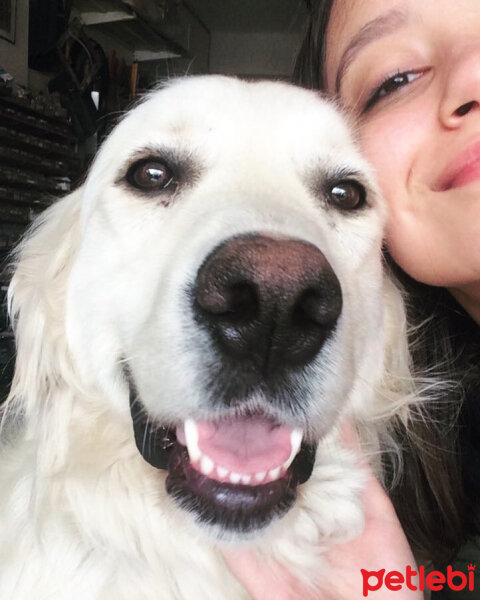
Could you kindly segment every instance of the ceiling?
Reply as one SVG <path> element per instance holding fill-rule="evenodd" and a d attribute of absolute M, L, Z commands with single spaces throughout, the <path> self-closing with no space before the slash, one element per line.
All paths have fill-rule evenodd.
<path fill-rule="evenodd" d="M 304 0 L 184 0 L 184 4 L 196 15 L 211 32 L 253 33 L 260 32 L 282 32 L 286 33 L 298 31 L 302 29 L 306 19 L 306 10 Z"/>

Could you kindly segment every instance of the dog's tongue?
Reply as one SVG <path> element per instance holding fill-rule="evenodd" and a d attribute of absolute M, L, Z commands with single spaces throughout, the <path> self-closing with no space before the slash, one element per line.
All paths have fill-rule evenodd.
<path fill-rule="evenodd" d="M 208 457 L 216 466 L 229 471 L 249 475 L 253 475 L 262 472 L 267 472 L 280 467 L 288 468 L 288 464 L 299 450 L 301 439 L 301 432 L 275 423 L 267 417 L 260 415 L 238 417 L 233 420 L 212 422 L 187 420 L 184 427 L 177 430 L 177 437 L 182 444 L 187 446 L 191 462 L 195 464 L 203 457 Z"/>

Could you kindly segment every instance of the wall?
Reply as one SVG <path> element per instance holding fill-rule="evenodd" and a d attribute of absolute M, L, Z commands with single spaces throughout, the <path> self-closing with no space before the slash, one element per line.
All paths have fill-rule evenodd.
<path fill-rule="evenodd" d="M 142 64 L 140 68 L 142 72 L 149 74 L 152 81 L 161 81 L 162 79 L 189 74 L 199 74 L 208 73 L 210 69 L 209 65 L 210 55 L 210 43 L 211 37 L 210 33 L 198 19 L 185 5 L 180 5 L 178 9 L 179 18 L 182 25 L 181 31 L 176 40 L 187 52 L 187 56 L 179 58 L 170 58 L 166 60 L 151 62 L 148 61 Z"/>
<path fill-rule="evenodd" d="M 0 65 L 14 77 L 17 84 L 28 86 L 28 24 L 29 4 L 28 0 L 17 0 L 16 15 L 16 27 L 15 44 L 10 43 L 0 37 Z"/>
<path fill-rule="evenodd" d="M 301 33 L 238 33 L 216 32 L 212 34 L 210 60 L 210 69 L 212 73 L 235 74 L 243 76 L 283 78 L 291 78 L 296 55 L 301 43 Z"/>

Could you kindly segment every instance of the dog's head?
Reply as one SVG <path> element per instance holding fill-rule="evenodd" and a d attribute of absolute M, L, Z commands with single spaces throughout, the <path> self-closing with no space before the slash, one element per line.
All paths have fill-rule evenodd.
<path fill-rule="evenodd" d="M 81 191 L 81 231 L 66 282 L 66 325 L 68 348 L 80 379 L 109 399 L 112 410 L 129 411 L 139 451 L 156 468 L 168 468 L 167 489 L 179 506 L 194 512 L 197 520 L 242 533 L 261 528 L 293 506 L 297 486 L 310 478 L 317 443 L 328 435 L 348 408 L 366 403 L 382 367 L 384 348 L 381 245 L 385 209 L 375 190 L 370 173 L 338 111 L 318 94 L 280 83 L 247 83 L 220 76 L 181 79 L 152 94 L 123 119 L 104 143 Z"/>

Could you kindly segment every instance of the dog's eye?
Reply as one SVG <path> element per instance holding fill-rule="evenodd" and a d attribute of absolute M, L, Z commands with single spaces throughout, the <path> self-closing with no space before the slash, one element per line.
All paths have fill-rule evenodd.
<path fill-rule="evenodd" d="M 174 180 L 172 171 L 165 163 L 149 158 L 151 159 L 144 159 L 132 165 L 127 172 L 126 179 L 131 186 L 143 191 L 159 191 L 164 190 L 173 186 Z"/>
<path fill-rule="evenodd" d="M 329 197 L 332 204 L 343 210 L 353 210 L 358 209 L 364 206 L 366 202 L 366 192 L 364 187 L 356 181 L 352 180 L 343 180 L 336 183 L 329 188 Z"/>

